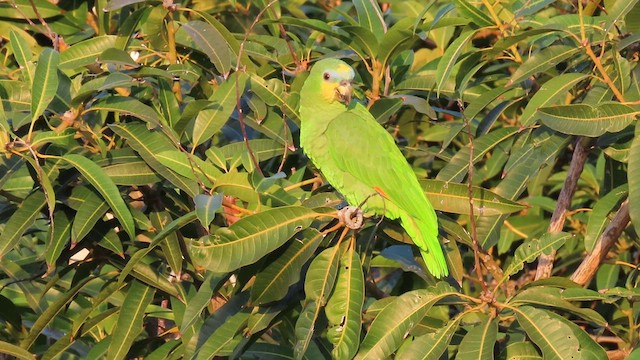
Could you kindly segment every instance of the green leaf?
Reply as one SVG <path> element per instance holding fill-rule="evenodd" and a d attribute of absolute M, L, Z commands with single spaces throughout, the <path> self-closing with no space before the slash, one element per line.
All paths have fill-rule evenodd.
<path fill-rule="evenodd" d="M 532 343 L 528 341 L 524 341 L 520 342 L 513 342 L 507 345 L 500 355 L 499 359 L 506 360 L 542 360 L 542 357 L 540 356 L 538 351 Z"/>
<path fill-rule="evenodd" d="M 54 215 L 54 223 L 52 235 L 47 244 L 45 252 L 45 259 L 47 264 L 48 270 L 47 272 L 52 272 L 55 267 L 55 264 L 58 258 L 71 239 L 71 230 L 72 222 L 66 212 L 62 211 L 57 211 Z"/>
<path fill-rule="evenodd" d="M 118 283 L 123 283 L 125 279 L 132 271 L 136 271 L 137 263 L 146 256 L 157 246 L 171 234 L 175 232 L 184 226 L 196 220 L 197 218 L 194 210 L 172 221 L 161 229 L 153 238 L 151 242 L 146 249 L 139 250 L 130 258 L 122 269 L 118 278 Z M 175 293 L 174 289 L 169 293 Z"/>
<path fill-rule="evenodd" d="M 135 227 L 133 218 L 117 187 L 98 165 L 92 161 L 80 155 L 72 154 L 68 154 L 61 158 L 66 161 L 77 169 L 83 176 L 103 197 L 107 202 L 113 211 L 115 216 L 119 221 L 131 239 L 135 239 Z"/>
<path fill-rule="evenodd" d="M 74 244 L 80 241 L 92 230 L 99 219 L 101 219 L 109 208 L 109 205 L 100 196 L 90 188 L 84 188 L 82 192 L 77 192 L 82 202 L 75 215 L 71 232 L 71 242 Z"/>
<path fill-rule="evenodd" d="M 588 104 L 576 104 L 547 107 L 538 109 L 538 114 L 544 124 L 551 128 L 564 134 L 596 137 L 608 132 L 614 133 L 622 130 L 633 122 L 639 112 L 635 110 L 631 107 L 617 102 L 607 102 L 599 104 L 595 107 Z"/>
<path fill-rule="evenodd" d="M 13 248 L 20 238 L 33 224 L 40 214 L 41 208 L 46 205 L 46 201 L 44 193 L 40 191 L 35 191 L 29 195 L 12 215 L 6 223 L 0 235 L 0 259 L 9 252 Z"/>
<path fill-rule="evenodd" d="M 169 80 L 160 78 L 158 80 L 158 97 L 160 105 L 160 109 L 166 121 L 165 122 L 175 129 L 175 125 L 179 122 L 181 114 L 180 106 L 176 97 L 172 90 L 172 84 Z"/>
<path fill-rule="evenodd" d="M 452 213 L 470 215 L 468 185 L 438 180 L 420 180 L 420 183 L 430 201 L 436 210 Z M 504 198 L 484 188 L 472 186 L 472 197 L 475 216 L 488 216 L 513 213 L 523 210 L 525 206 L 519 204 Z"/>
<path fill-rule="evenodd" d="M 145 315 L 147 306 L 150 304 L 154 297 L 155 291 L 156 290 L 138 281 L 132 281 L 131 285 L 126 293 L 115 327 L 113 329 L 110 344 L 107 353 L 106 359 L 110 360 L 125 359 L 138 334 L 143 330 L 143 319 Z"/>
<path fill-rule="evenodd" d="M 157 113 L 154 109 L 131 97 L 109 96 L 94 103 L 88 110 L 93 111 L 103 111 L 120 113 L 123 115 L 133 116 L 144 121 L 145 121 L 154 126 L 161 127 L 161 120 Z"/>
<path fill-rule="evenodd" d="M 628 193 L 628 185 L 624 184 L 612 190 L 607 194 L 598 200 L 593 206 L 592 211 L 589 216 L 586 234 L 584 239 L 585 249 L 588 252 L 592 252 L 598 238 L 604 230 L 609 221 L 609 215 L 615 207 Z"/>
<path fill-rule="evenodd" d="M 287 293 L 291 285 L 299 281 L 304 264 L 314 255 L 315 251 L 320 243 L 324 238 L 323 234 L 314 229 L 310 228 L 303 231 L 300 236 L 293 239 L 281 255 L 264 269 L 256 275 L 255 281 L 251 289 L 251 298 L 253 303 L 257 305 L 261 305 L 282 299 Z"/>
<path fill-rule="evenodd" d="M 249 141 L 249 145 L 257 161 L 261 162 L 283 154 L 285 150 L 283 145 L 277 141 L 269 139 L 253 139 Z M 221 147 L 220 152 L 225 156 L 225 160 L 231 160 L 243 153 L 248 153 L 247 145 L 243 142 L 235 142 Z"/>
<path fill-rule="evenodd" d="M 491 132 L 478 138 L 474 139 L 473 149 L 473 164 L 481 160 L 485 155 L 489 151 L 502 142 L 517 134 L 521 130 L 517 127 L 504 127 Z M 458 151 L 438 174 L 436 179 L 448 182 L 461 182 L 468 171 L 468 165 L 470 157 L 470 146 L 468 145 Z"/>
<path fill-rule="evenodd" d="M 599 345 L 594 346 L 593 340 L 582 330 L 575 325 L 570 327 L 571 323 L 548 311 L 528 306 L 518 307 L 516 314 L 517 321 L 531 339 L 542 351 L 544 359 L 601 359 L 606 356 L 602 348 L 598 349 Z"/>
<path fill-rule="evenodd" d="M 38 316 L 37 320 L 33 323 L 29 332 L 22 340 L 20 343 L 21 348 L 28 349 L 32 347 L 47 325 L 49 325 L 61 311 L 67 307 L 70 302 L 74 299 L 85 285 L 95 278 L 91 276 L 86 276 L 80 280 L 72 287 L 55 298 L 55 300 L 46 304 L 46 309 Z"/>
<path fill-rule="evenodd" d="M 208 106 L 197 115 L 194 125 L 192 137 L 194 146 L 199 145 L 208 140 L 221 129 L 236 109 L 236 104 L 237 96 L 242 95 L 246 84 L 246 74 L 242 73 L 235 73 L 220 85 L 210 98 L 212 104 Z"/>
<path fill-rule="evenodd" d="M 187 304 L 181 322 L 178 322 L 180 329 L 184 334 L 188 328 L 193 325 L 196 320 L 201 313 L 211 301 L 214 291 L 220 287 L 222 281 L 227 277 L 216 273 L 209 272 L 195 295 L 191 298 L 187 300 Z"/>
<path fill-rule="evenodd" d="M 32 1 L 24 0 L 15 0 L 10 3 L 0 3 L 0 17 L 5 18 L 20 19 L 18 20 L 33 19 L 35 20 L 41 17 L 45 19 L 61 15 L 63 11 L 55 5 L 45 0 L 36 0 Z"/>
<path fill-rule="evenodd" d="M 138 159 L 139 160 L 134 160 L 102 167 L 103 170 L 108 177 L 117 185 L 138 186 L 156 183 L 161 181 L 161 177 L 143 161 Z"/>
<path fill-rule="evenodd" d="M 42 115 L 55 96 L 58 88 L 58 76 L 57 72 L 60 61 L 60 54 L 56 51 L 49 48 L 45 48 L 39 57 L 34 76 L 39 81 L 34 81 L 32 85 L 31 118 L 32 123 Z"/>
<path fill-rule="evenodd" d="M 461 14 L 468 18 L 472 20 L 474 24 L 480 27 L 484 27 L 495 26 L 495 23 L 486 10 L 482 10 L 476 7 L 472 2 L 464 0 L 454 0 L 456 7 Z"/>
<path fill-rule="evenodd" d="M 195 210 L 199 220 L 203 227 L 208 228 L 212 221 L 214 220 L 216 212 L 222 207 L 222 194 L 209 195 L 203 194 L 199 194 L 194 198 Z"/>
<path fill-rule="evenodd" d="M 359 24 L 370 31 L 379 41 L 383 36 L 387 29 L 383 16 L 377 1 L 371 0 L 354 0 L 353 3 L 357 13 Z"/>
<path fill-rule="evenodd" d="M 231 271 L 243 266 L 251 264 L 283 244 L 296 233 L 308 227 L 313 219 L 317 217 L 317 213 L 307 208 L 290 206 L 272 209 L 242 218 L 227 228 L 221 228 L 212 235 L 202 238 L 197 242 L 192 242 L 189 249 L 193 260 L 196 264 L 212 271 L 221 272 Z"/>
<path fill-rule="evenodd" d="M 220 74 L 225 74 L 230 70 L 232 61 L 230 48 L 222 34 L 214 27 L 208 23 L 203 21 L 195 20 L 182 25 L 182 28 L 188 33 L 200 50 L 202 50 L 209 58 Z"/>
<path fill-rule="evenodd" d="M 182 273 L 183 255 L 181 246 L 181 242 L 176 232 L 170 232 L 160 244 L 164 257 L 166 260 L 176 278 L 181 278 Z M 156 234 L 161 232 L 166 227 L 170 224 L 173 219 L 172 218 L 168 211 L 153 211 L 148 215 Z"/>
<path fill-rule="evenodd" d="M 103 11 L 108 12 L 112 11 L 117 10 L 125 6 L 140 3 L 146 1 L 144 0 L 109 0 L 109 1 L 105 7 L 104 7 Z"/>
<path fill-rule="evenodd" d="M 635 134 L 630 149 L 627 174 L 627 179 L 629 186 L 629 212 L 632 223 L 636 231 L 640 231 L 640 122 L 638 122 L 635 127 Z"/>
<path fill-rule="evenodd" d="M 21 347 L 2 341 L 0 341 L 0 353 L 8 355 L 15 358 L 19 360 L 32 360 L 36 358 L 36 355 L 29 352 Z"/>
<path fill-rule="evenodd" d="M 377 359 L 388 358 L 400 345 L 409 332 L 421 321 L 431 307 L 440 300 L 448 296 L 456 295 L 457 291 L 444 282 L 439 282 L 435 286 L 425 289 L 409 291 L 401 295 L 381 311 L 375 319 L 360 346 L 360 350 L 355 359 Z"/>
<path fill-rule="evenodd" d="M 408 346 L 401 347 L 397 355 L 396 359 L 401 360 L 439 360 L 444 352 L 446 351 L 455 333 L 463 316 L 458 316 L 454 319 L 449 321 L 447 325 L 437 330 L 436 332 L 430 333 L 416 337 Z"/>
<path fill-rule="evenodd" d="M 446 83 L 459 57 L 467 47 L 468 44 L 476 33 L 476 31 L 466 31 L 454 40 L 446 49 L 443 55 L 439 60 L 436 71 L 436 82 L 437 86 L 436 90 L 437 96 L 440 96 L 441 90 L 444 89 Z"/>
<path fill-rule="evenodd" d="M 73 45 L 60 54 L 60 61 L 59 68 L 62 70 L 69 70 L 84 66 L 95 64 L 96 61 L 103 51 L 109 48 L 114 48 L 116 40 L 116 35 L 104 35 L 91 38 Z"/>
<path fill-rule="evenodd" d="M 477 324 L 465 335 L 460 344 L 456 358 L 461 360 L 476 359 L 480 360 L 493 359 L 494 348 L 498 332 L 498 323 L 496 319 L 486 316 L 482 316 L 483 319 Z"/>
<path fill-rule="evenodd" d="M 257 95 L 266 103 L 271 106 L 277 106 L 292 120 L 299 126 L 299 115 L 296 108 L 289 103 L 283 90 L 284 86 L 280 80 L 272 79 L 266 81 L 261 77 L 253 74 L 249 74 L 249 89 Z"/>
<path fill-rule="evenodd" d="M 566 73 L 555 77 L 545 82 L 529 101 L 522 114 L 520 117 L 520 123 L 524 126 L 528 126 L 534 123 L 539 117 L 537 110 L 540 108 L 550 105 L 563 99 L 574 86 L 588 77 L 588 75 L 577 73 Z"/>
<path fill-rule="evenodd" d="M 544 48 L 537 53 L 530 57 L 522 64 L 518 67 L 511 77 L 508 84 L 510 85 L 519 83 L 534 75 L 545 71 L 548 69 L 556 66 L 563 61 L 572 57 L 583 50 L 578 47 L 566 45 L 554 45 L 549 47 Z"/>
<path fill-rule="evenodd" d="M 155 154 L 157 160 L 163 165 L 174 171 L 180 175 L 186 178 L 201 182 L 210 187 L 223 175 L 219 170 L 208 162 L 202 160 L 194 155 L 177 150 L 167 150 L 159 153 Z"/>
<path fill-rule="evenodd" d="M 522 269 L 523 269 L 525 263 L 529 263 L 535 260 L 543 253 L 548 254 L 552 251 L 559 249 L 572 235 L 564 232 L 558 233 L 545 233 L 541 238 L 528 241 L 526 241 L 516 249 L 515 254 L 512 261 L 504 272 L 504 280 L 513 275 Z"/>
<path fill-rule="evenodd" d="M 32 50 L 27 41 L 23 36 L 24 33 L 13 30 L 9 33 L 10 44 L 17 62 L 22 70 L 23 78 L 28 86 L 32 86 L 34 75 L 34 68 Z"/>
<path fill-rule="evenodd" d="M 341 252 L 339 246 L 334 246 L 324 250 L 317 256 L 312 261 L 307 272 L 304 286 L 306 298 L 303 310 L 297 320 L 295 327 L 295 332 L 296 344 L 294 348 L 294 357 L 299 360 L 306 353 L 314 333 L 316 322 L 334 286 L 336 280 Z"/>
<path fill-rule="evenodd" d="M 509 304 L 517 306 L 524 304 L 542 307 L 548 307 L 566 311 L 594 324 L 602 327 L 606 326 L 607 322 L 602 315 L 592 309 L 586 308 L 581 308 L 564 299 L 563 296 L 565 291 L 573 289 L 562 289 L 557 287 L 545 286 L 532 286 L 521 291 L 510 300 Z"/>
<path fill-rule="evenodd" d="M 197 183 L 174 173 L 161 164 L 157 157 L 158 154 L 165 150 L 175 148 L 175 147 L 165 135 L 157 131 L 149 131 L 144 123 L 128 123 L 126 124 L 114 125 L 110 127 L 114 132 L 128 141 L 128 145 L 139 154 L 146 163 L 160 175 L 177 187 L 181 189 L 194 198 L 200 192 Z"/>
<path fill-rule="evenodd" d="M 360 340 L 362 324 L 362 308 L 365 300 L 364 289 L 364 277 L 360 257 L 352 244 L 341 257 L 336 283 L 332 293 L 327 302 L 325 311 L 329 324 L 327 335 L 328 339 L 334 346 L 331 352 L 333 359 L 351 359 L 356 354 Z"/>
<path fill-rule="evenodd" d="M 306 299 L 319 301 L 321 306 L 325 306 L 327 300 L 333 289 L 338 271 L 340 255 L 339 246 L 335 246 L 324 250 L 312 261 L 306 276 L 304 288 Z"/>

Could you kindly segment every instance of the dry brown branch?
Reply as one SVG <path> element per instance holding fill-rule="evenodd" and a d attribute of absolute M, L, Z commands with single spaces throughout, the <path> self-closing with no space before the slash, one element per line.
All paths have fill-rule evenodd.
<path fill-rule="evenodd" d="M 549 225 L 547 231 L 549 233 L 558 233 L 562 231 L 568 210 L 579 178 L 582 172 L 588 153 L 588 145 L 591 139 L 579 137 L 576 143 L 566 179 L 560 193 Z M 535 278 L 536 280 L 549 277 L 553 268 L 553 262 L 555 258 L 555 250 L 551 254 L 547 255 L 544 254 L 540 256 Z"/>
<path fill-rule="evenodd" d="M 626 227 L 630 221 L 628 202 L 628 198 L 622 204 L 611 222 L 597 240 L 593 251 L 587 255 L 571 277 L 571 280 L 583 286 L 587 285 L 593 277 L 610 250 L 616 242 L 622 232 Z"/>

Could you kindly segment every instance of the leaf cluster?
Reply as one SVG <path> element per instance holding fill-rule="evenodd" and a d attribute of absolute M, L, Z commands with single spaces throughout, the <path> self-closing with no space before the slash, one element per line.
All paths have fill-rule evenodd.
<path fill-rule="evenodd" d="M 640 69 L 640 7 L 637 0 L 572 1 L 307 1 L 184 1 L 120 0 L 78 1 L 15 0 L 0 4 L 1 62 L 0 75 L 0 352 L 21 359 L 123 359 L 300 358 L 413 359 L 599 359 L 629 356 L 639 344 L 640 311 L 638 282 L 640 205 Z M 420 256 L 397 222 L 370 218 L 359 232 L 342 228 L 335 216 L 343 201 L 323 180 L 298 146 L 300 89 L 312 62 L 325 57 L 342 57 L 357 70 L 358 98 L 396 139 L 438 213 L 440 232 L 451 277 L 437 280 L 426 272 Z"/>

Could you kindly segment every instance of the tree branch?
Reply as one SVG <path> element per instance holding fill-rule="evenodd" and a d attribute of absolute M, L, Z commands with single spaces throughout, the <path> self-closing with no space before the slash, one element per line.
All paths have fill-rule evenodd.
<path fill-rule="evenodd" d="M 622 204 L 611 222 L 598 239 L 592 252 L 587 255 L 571 277 L 571 280 L 583 286 L 589 283 L 593 277 L 610 250 L 616 242 L 619 237 L 630 221 L 628 199 L 622 203 Z"/>
<path fill-rule="evenodd" d="M 568 210 L 579 178 L 582 172 L 588 153 L 588 145 L 591 139 L 579 137 L 576 143 L 569 168 L 567 177 L 559 195 L 557 201 L 547 232 L 550 233 L 558 233 L 562 231 Z M 536 280 L 549 277 L 553 268 L 553 263 L 556 252 L 554 251 L 548 255 L 542 254 L 539 259 L 535 278 Z"/>

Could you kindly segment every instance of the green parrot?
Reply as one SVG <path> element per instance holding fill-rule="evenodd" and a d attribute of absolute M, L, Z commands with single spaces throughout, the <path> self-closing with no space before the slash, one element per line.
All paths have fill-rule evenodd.
<path fill-rule="evenodd" d="M 300 97 L 300 115 L 301 119 L 300 144 L 306 154 L 332 186 L 341 193 L 350 206 L 362 206 L 362 210 L 367 216 L 382 215 L 390 219 L 400 219 L 401 225 L 419 248 L 430 274 L 440 278 L 449 274 L 442 248 L 438 240 L 438 223 L 433 207 L 426 197 L 412 169 L 396 145 L 392 136 L 381 126 L 361 103 L 351 100 L 353 79 L 355 74 L 353 68 L 340 59 L 322 59 L 314 65 L 301 90 Z"/>

